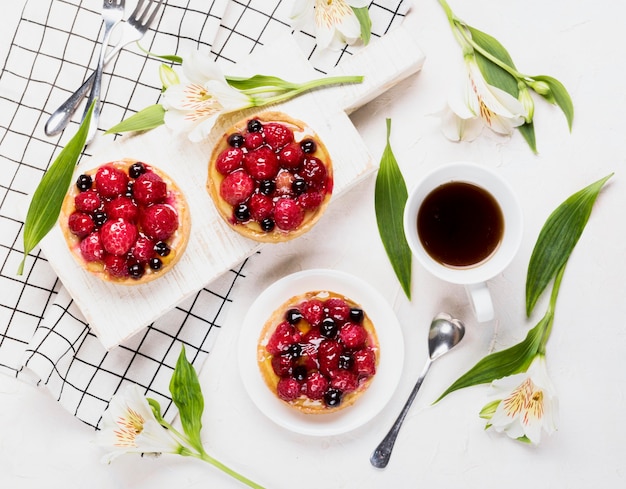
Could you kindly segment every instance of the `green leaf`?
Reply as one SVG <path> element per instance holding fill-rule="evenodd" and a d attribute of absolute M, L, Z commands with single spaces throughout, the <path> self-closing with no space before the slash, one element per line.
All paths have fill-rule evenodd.
<path fill-rule="evenodd" d="M 454 391 L 471 386 L 488 383 L 500 378 L 526 371 L 528 367 L 536 355 L 542 339 L 542 334 L 547 322 L 552 320 L 552 314 L 547 314 L 535 327 L 528 332 L 526 338 L 521 342 L 505 350 L 493 353 L 483 358 L 472 368 L 453 383 L 435 402 L 439 402 L 443 398 Z"/>
<path fill-rule="evenodd" d="M 531 122 L 527 122 L 522 125 L 517 127 L 517 128 L 524 138 L 534 153 L 537 153 L 536 141 L 534 128 L 534 124 L 531 120 Z"/>
<path fill-rule="evenodd" d="M 164 418 L 162 417 L 160 404 L 154 399 L 150 398 L 146 398 L 147 401 L 156 419 L 160 422 L 164 421 Z"/>
<path fill-rule="evenodd" d="M 490 420 L 496 412 L 497 408 L 501 402 L 501 398 L 496 400 L 492 401 L 483 407 L 478 416 L 484 419 Z"/>
<path fill-rule="evenodd" d="M 201 420 L 204 407 L 204 401 L 196 371 L 186 358 L 185 349 L 183 345 L 181 350 L 169 387 L 173 400 L 179 411 L 181 421 L 184 431 L 187 435 L 192 446 L 201 452 L 204 452 L 202 445 L 200 433 L 202 426 Z"/>
<path fill-rule="evenodd" d="M 145 108 L 107 130 L 104 134 L 111 134 L 135 131 L 143 131 L 152 129 L 164 124 L 164 119 L 165 109 L 159 104 L 155 104 Z"/>
<path fill-rule="evenodd" d="M 538 299 L 548 284 L 567 261 L 570 255 L 583 232 L 592 210 L 593 205 L 602 187 L 613 174 L 610 174 L 572 195 L 557 208 L 548 218 L 541 230 L 531 256 L 528 268 L 526 282 L 526 312 L 529 317 Z"/>
<path fill-rule="evenodd" d="M 95 101 L 89 108 L 78 130 L 59 154 L 42 178 L 32 197 L 24 225 L 23 239 L 24 249 L 24 256 L 18 268 L 17 274 L 22 276 L 26 259 L 28 255 L 54 226 L 59 216 L 64 198 L 69 188 L 76 164 L 85 145 Z"/>
<path fill-rule="evenodd" d="M 569 130 L 571 131 L 574 117 L 574 109 L 572 100 L 568 92 L 562 83 L 555 78 L 545 75 L 541 75 L 532 77 L 533 80 L 546 83 L 549 86 L 550 90 L 549 94 L 543 95 L 545 94 L 538 93 L 548 100 L 553 99 L 555 103 L 559 106 L 565 115 L 568 123 Z"/>
<path fill-rule="evenodd" d="M 488 59 L 484 55 L 475 50 L 476 60 L 482 75 L 488 83 L 503 90 L 517 98 L 519 92 L 517 79 L 504 69 Z M 474 42 L 488 53 L 509 67 L 515 69 L 514 63 L 507 50 L 493 37 L 483 32 L 469 26 L 467 26 Z"/>
<path fill-rule="evenodd" d="M 136 42 L 139 49 L 149 56 L 167 61 L 178 64 L 183 64 L 183 58 L 179 56 L 175 55 L 167 55 L 169 54 L 162 55 L 151 52 L 147 49 L 143 48 L 139 42 Z"/>
<path fill-rule="evenodd" d="M 403 217 L 404 208 L 408 197 L 407 187 L 390 145 L 391 120 L 387 118 L 387 143 L 381 159 L 380 165 L 375 184 L 375 212 L 380 236 L 385 249 L 396 275 L 406 295 L 410 300 L 411 292 L 411 265 L 412 255 L 404 234 Z"/>
<path fill-rule="evenodd" d="M 371 32 L 372 22 L 370 16 L 368 7 L 357 8 L 351 7 L 356 16 L 359 22 L 361 30 L 361 39 L 364 45 L 366 45 L 370 42 L 371 36 Z"/>
<path fill-rule="evenodd" d="M 292 83 L 278 77 L 258 74 L 247 78 L 227 76 L 225 77 L 228 84 L 232 87 L 238 90 L 249 90 L 264 87 L 272 87 L 277 89 L 288 90 L 297 89 L 301 84 Z"/>

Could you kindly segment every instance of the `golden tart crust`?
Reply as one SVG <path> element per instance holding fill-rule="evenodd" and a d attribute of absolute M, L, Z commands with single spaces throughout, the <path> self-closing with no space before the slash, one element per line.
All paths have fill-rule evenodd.
<path fill-rule="evenodd" d="M 259 242 L 277 243 L 287 241 L 300 236 L 310 230 L 323 214 L 331 198 L 333 186 L 333 168 L 330 155 L 326 147 L 312 128 L 305 123 L 279 111 L 265 111 L 243 119 L 238 122 L 225 132 L 212 151 L 209 163 L 207 185 L 208 192 L 220 215 L 230 228 L 242 235 Z M 307 139 L 312 139 L 316 144 L 315 151 L 306 155 L 317 159 L 323 163 L 326 173 L 326 180 L 321 201 L 315 208 L 307 208 L 304 213 L 304 218 L 301 224 L 294 229 L 285 230 L 276 226 L 270 231 L 265 231 L 255 219 L 241 220 L 234 217 L 234 206 L 225 201 L 220 194 L 220 188 L 226 176 L 216 168 L 216 162 L 221 153 L 230 147 L 229 136 L 236 134 L 246 134 L 249 121 L 257 119 L 263 124 L 274 123 L 283 124 L 294 132 L 294 142 L 299 143 Z M 285 195 L 275 195 L 271 196 L 276 201 Z M 255 193 L 258 193 L 259 181 L 256 181 Z M 281 167 L 280 174 L 288 171 Z M 298 171 L 290 169 L 291 174 Z M 244 152 L 251 151 L 244 147 Z"/>
<path fill-rule="evenodd" d="M 73 182 L 63 202 L 59 219 L 59 225 L 69 248 L 73 256 L 83 269 L 95 276 L 105 281 L 121 285 L 134 285 L 143 284 L 154 280 L 162 276 L 174 267 L 184 253 L 189 239 L 191 228 L 191 217 L 187 201 L 182 191 L 173 179 L 163 171 L 147 163 L 134 159 L 126 158 L 103 164 L 81 173 L 94 177 L 100 167 L 111 166 L 127 173 L 130 167 L 136 163 L 143 163 L 147 170 L 156 173 L 167 185 L 167 196 L 164 203 L 169 205 L 176 211 L 178 218 L 178 228 L 166 241 L 171 251 L 165 256 L 159 256 L 162 264 L 158 270 L 154 270 L 146 265 L 144 274 L 139 278 L 114 276 L 107 272 L 102 261 L 88 261 L 84 259 L 80 249 L 81 239 L 71 232 L 68 225 L 68 218 L 76 210 L 75 198 L 81 192 Z"/>

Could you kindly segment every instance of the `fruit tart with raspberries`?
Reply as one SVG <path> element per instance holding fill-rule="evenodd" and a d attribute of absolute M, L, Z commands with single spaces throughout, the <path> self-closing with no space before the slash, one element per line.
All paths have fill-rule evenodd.
<path fill-rule="evenodd" d="M 308 414 L 321 414 L 335 412 L 353 404 L 367 389 L 376 373 L 379 357 L 379 343 L 372 321 L 360 306 L 346 297 L 332 291 L 313 291 L 293 297 L 276 310 L 264 325 L 257 347 L 257 361 L 265 382 L 278 398 L 301 412 Z"/>
<path fill-rule="evenodd" d="M 181 190 L 172 179 L 159 169 L 140 161 L 124 159 L 104 164 L 81 174 L 64 199 L 59 220 L 60 227 L 73 255 L 83 268 L 104 280 L 124 285 L 131 285 L 148 282 L 161 276 L 173 267 L 182 255 L 188 241 L 191 223 L 187 202 Z"/>
<path fill-rule="evenodd" d="M 207 186 L 209 193 L 222 217 L 232 229 L 249 238 L 262 242 L 280 242 L 295 238 L 308 231 L 322 215 L 331 197 L 333 186 L 333 172 L 330 156 L 325 146 L 313 130 L 304 123 L 280 112 L 267 111 L 241 121 L 226 132 L 213 150 L 210 161 Z"/>

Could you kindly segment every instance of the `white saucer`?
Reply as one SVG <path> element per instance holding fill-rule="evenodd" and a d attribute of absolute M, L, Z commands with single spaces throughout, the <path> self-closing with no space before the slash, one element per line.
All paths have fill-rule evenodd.
<path fill-rule="evenodd" d="M 404 345 L 399 323 L 391 307 L 373 287 L 359 279 L 346 273 L 332 270 L 314 269 L 292 274 L 277 281 L 260 294 L 250 308 L 244 320 L 239 341 L 239 359 L 240 373 L 245 387 L 253 402 L 266 416 L 279 425 L 292 431 L 308 435 L 322 436 L 335 435 L 353 430 L 372 419 L 386 405 L 396 388 L 400 378 L 404 359 Z M 301 413 L 282 402 L 266 385 L 257 364 L 257 345 L 263 326 L 274 310 L 295 295 L 317 290 L 329 290 L 340 294 L 361 305 L 375 326 L 380 346 L 379 364 L 371 385 L 353 405 L 335 413 L 315 415 Z"/>

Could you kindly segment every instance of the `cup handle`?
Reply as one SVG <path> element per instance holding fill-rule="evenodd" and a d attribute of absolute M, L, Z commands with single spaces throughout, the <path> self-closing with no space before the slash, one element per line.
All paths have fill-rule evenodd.
<path fill-rule="evenodd" d="M 474 310 L 474 312 L 478 322 L 486 322 L 492 320 L 494 317 L 494 310 L 492 300 L 486 283 L 482 282 L 481 283 L 469 284 L 465 286 L 467 292 Z"/>

